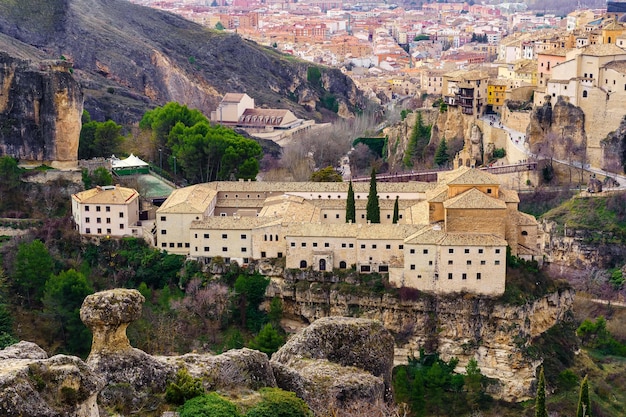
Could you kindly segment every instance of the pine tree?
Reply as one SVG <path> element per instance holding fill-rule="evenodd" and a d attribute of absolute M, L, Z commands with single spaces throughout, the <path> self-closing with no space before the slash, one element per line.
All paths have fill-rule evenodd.
<path fill-rule="evenodd" d="M 586 375 L 581 383 L 578 406 L 577 411 L 576 417 L 591 417 L 590 399 L 589 395 L 588 376 Z"/>
<path fill-rule="evenodd" d="M 394 205 L 393 218 L 392 222 L 395 224 L 398 223 L 399 217 L 399 200 L 397 195 L 396 198 Z"/>
<path fill-rule="evenodd" d="M 434 159 L 435 164 L 438 166 L 442 166 L 446 165 L 449 161 L 448 149 L 447 145 L 448 144 L 444 136 L 440 142 L 435 154 Z"/>
<path fill-rule="evenodd" d="M 376 172 L 373 167 L 371 173 L 370 186 L 366 209 L 366 219 L 372 223 L 380 223 L 380 213 L 379 202 L 377 193 L 376 178 Z"/>
<path fill-rule="evenodd" d="M 535 417 L 548 417 L 548 414 L 546 406 L 545 387 L 545 380 L 543 367 L 541 367 L 540 372 L 536 395 Z"/>
<path fill-rule="evenodd" d="M 356 219 L 355 198 L 352 183 L 350 180 L 348 191 L 346 206 L 346 223 L 356 223 Z"/>

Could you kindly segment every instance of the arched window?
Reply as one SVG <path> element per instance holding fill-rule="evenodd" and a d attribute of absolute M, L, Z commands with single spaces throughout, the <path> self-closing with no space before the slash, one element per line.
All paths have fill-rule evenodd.
<path fill-rule="evenodd" d="M 275 237 L 275 241 L 276 241 L 280 240 L 278 238 L 278 236 L 276 233 Z"/>
<path fill-rule="evenodd" d="M 523 236 L 527 236 L 528 234 L 528 232 L 524 230 L 524 231 L 521 232 L 522 237 Z"/>
<path fill-rule="evenodd" d="M 300 268 L 306 268 L 307 266 L 307 262 L 305 260 L 301 260 L 300 263 Z"/>
<path fill-rule="evenodd" d="M 264 237 L 264 241 L 267 241 L 267 234 L 265 234 Z"/>
<path fill-rule="evenodd" d="M 347 265 L 345 261 L 340 261 L 339 266 L 340 269 L 346 269 Z"/>
<path fill-rule="evenodd" d="M 273 239 L 273 235 L 270 234 L 270 241 L 274 240 Z"/>
<path fill-rule="evenodd" d="M 322 258 L 322 259 L 319 260 L 319 270 L 321 271 L 325 271 L 326 269 L 326 260 Z"/>
<path fill-rule="evenodd" d="M 583 98 L 587 98 L 588 94 L 589 93 L 585 90 L 584 92 L 583 90 L 582 96 Z"/>

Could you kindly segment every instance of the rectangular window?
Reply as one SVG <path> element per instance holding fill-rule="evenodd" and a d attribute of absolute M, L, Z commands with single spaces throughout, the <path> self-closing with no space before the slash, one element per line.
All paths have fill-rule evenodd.
<path fill-rule="evenodd" d="M 325 214 L 323 215 L 324 219 L 327 219 L 327 214 Z"/>
<path fill-rule="evenodd" d="M 162 242 L 161 245 L 164 249 L 167 245 L 165 242 Z"/>
<path fill-rule="evenodd" d="M 415 264 L 411 264 L 410 266 L 410 270 L 415 270 Z"/>
<path fill-rule="evenodd" d="M 243 258 L 243 263 L 245 264 L 249 263 L 249 258 Z"/>
<path fill-rule="evenodd" d="M 431 266 L 433 265 L 433 261 L 431 260 L 429 260 L 428 265 Z"/>
<path fill-rule="evenodd" d="M 227 252 L 228 250 L 228 248 L 226 247 L 222 247 L 222 252 Z"/>
<path fill-rule="evenodd" d="M 278 252 L 277 254 L 277 258 L 281 258 L 283 257 L 283 253 L 282 252 Z M 264 253 L 263 251 L 262 254 Z"/>
<path fill-rule="evenodd" d="M 371 269 L 369 265 L 361 265 L 360 269 L 362 273 L 363 272 L 370 272 Z"/>
<path fill-rule="evenodd" d="M 391 217 L 390 213 L 389 215 L 388 213 L 386 216 L 387 219 L 390 219 Z"/>
<path fill-rule="evenodd" d="M 328 248 L 330 246 L 328 242 L 325 242 L 324 245 L 324 247 Z"/>
<path fill-rule="evenodd" d="M 483 265 L 487 264 L 486 263 L 486 261 L 485 260 L 481 260 L 480 264 Z"/>
<path fill-rule="evenodd" d="M 454 249 L 453 248 L 449 248 L 448 251 L 448 253 L 452 254 L 453 252 L 454 254 Z"/>
<path fill-rule="evenodd" d="M 483 253 L 483 249 L 481 247 L 479 250 L 478 248 L 478 253 L 481 254 Z"/>
<path fill-rule="evenodd" d="M 448 265 L 453 265 L 453 260 L 448 260 Z"/>
<path fill-rule="evenodd" d="M 245 234 L 241 234 L 241 239 L 245 239 L 243 240 L 247 239 L 247 235 Z"/>
<path fill-rule="evenodd" d="M 365 214 L 362 214 L 361 217 L 363 219 L 365 219 Z"/>
<path fill-rule="evenodd" d="M 210 248 L 208 247 L 204 247 L 204 251 L 207 252 L 211 251 L 210 250 Z"/>
<path fill-rule="evenodd" d="M 177 245 L 178 248 L 182 248 L 183 246 L 182 242 L 178 242 Z"/>
<path fill-rule="evenodd" d="M 471 253 L 470 252 L 470 251 L 467 247 L 465 250 L 464 248 L 464 253 L 467 254 Z"/>
<path fill-rule="evenodd" d="M 247 252 L 247 248 L 246 247 L 242 247 L 241 250 L 242 254 L 243 253 Z"/>
<path fill-rule="evenodd" d="M 86 212 L 90 211 L 90 207 L 89 206 L 85 206 L 85 210 Z"/>
<path fill-rule="evenodd" d="M 206 234 L 206 233 L 202 236 L 206 239 L 210 238 L 209 237 L 209 234 Z"/>
<path fill-rule="evenodd" d="M 174 243 L 172 242 L 170 242 L 169 245 L 170 248 L 174 248 Z"/>
<path fill-rule="evenodd" d="M 119 227 L 122 231 L 124 228 L 124 224 L 120 224 Z"/>
<path fill-rule="evenodd" d="M 189 248 L 190 247 L 190 243 L 187 242 L 184 244 L 185 248 Z"/>
<path fill-rule="evenodd" d="M 123 212 L 119 212 L 119 218 L 124 218 L 124 213 Z"/>
<path fill-rule="evenodd" d="M 387 244 L 386 247 L 387 250 L 390 250 L 391 249 L 391 245 Z"/>
<path fill-rule="evenodd" d="M 111 219 L 110 218 L 106 218 L 106 222 L 107 224 L 111 224 Z"/>
<path fill-rule="evenodd" d="M 361 249 L 365 249 L 366 245 L 365 244 L 361 244 L 360 247 Z"/>
<path fill-rule="evenodd" d="M 377 249 L 377 245 L 376 244 L 372 244 L 372 249 Z"/>
<path fill-rule="evenodd" d="M 495 265 L 500 265 L 500 261 L 499 260 L 495 260 Z"/>
<path fill-rule="evenodd" d="M 466 263 L 467 265 L 471 265 L 472 263 L 472 261 L 471 260 L 467 260 Z"/>
<path fill-rule="evenodd" d="M 428 254 L 428 249 L 423 249 L 423 254 Z"/>
<path fill-rule="evenodd" d="M 313 242 L 312 246 L 313 244 L 313 247 L 317 247 L 317 245 L 318 247 L 317 242 Z"/>
<path fill-rule="evenodd" d="M 97 218 L 96 222 L 99 224 L 101 223 L 101 218 Z"/>
<path fill-rule="evenodd" d="M 227 239 L 228 238 L 227 234 L 222 234 L 222 239 Z"/>
<path fill-rule="evenodd" d="M 347 244 L 346 243 L 342 243 L 341 246 L 342 248 L 346 248 Z"/>
<path fill-rule="evenodd" d="M 85 233 L 90 234 L 91 233 L 90 228 L 86 228 Z"/>
<path fill-rule="evenodd" d="M 338 214 L 336 214 L 336 219 L 339 219 L 340 217 L 340 215 Z"/>
<path fill-rule="evenodd" d="M 381 272 L 388 272 L 389 268 L 388 270 L 388 265 L 379 265 L 378 271 Z"/>
<path fill-rule="evenodd" d="M 354 248 L 354 244 L 352 243 L 350 243 L 349 246 L 349 248 Z"/>
<path fill-rule="evenodd" d="M 86 223 L 90 223 L 90 218 L 88 217 L 86 217 L 85 220 Z"/>
<path fill-rule="evenodd" d="M 466 273 L 462 273 L 462 280 L 466 280 L 467 279 L 467 275 Z"/>
<path fill-rule="evenodd" d="M 110 206 L 105 206 L 105 210 L 106 212 L 110 212 Z"/>
<path fill-rule="evenodd" d="M 301 245 L 301 247 L 306 247 L 306 242 L 302 242 Z"/>
<path fill-rule="evenodd" d="M 266 252 L 264 251 L 261 252 L 261 257 L 264 258 L 266 257 Z"/>
<path fill-rule="evenodd" d="M 423 278 L 421 277 L 423 276 L 418 274 L 417 277 L 419 279 Z"/>
<path fill-rule="evenodd" d="M 410 249 L 410 254 L 415 254 L 415 249 Z"/>
<path fill-rule="evenodd" d="M 481 273 L 477 273 L 476 279 L 479 280 L 481 279 Z"/>
<path fill-rule="evenodd" d="M 166 221 L 166 216 L 161 216 L 160 219 L 160 221 Z"/>
<path fill-rule="evenodd" d="M 500 253 L 500 249 L 495 249 L 495 253 L 498 254 Z"/>
<path fill-rule="evenodd" d="M 167 231 L 165 230 L 167 229 L 162 229 L 161 232 L 162 235 L 165 235 Z"/>
<path fill-rule="evenodd" d="M 295 242 L 291 242 L 290 245 L 291 247 L 295 247 L 296 246 Z"/>
<path fill-rule="evenodd" d="M 102 229 L 100 228 L 97 229 L 97 234 L 102 234 Z"/>
<path fill-rule="evenodd" d="M 403 250 L 403 245 L 399 245 L 399 250 Z"/>
<path fill-rule="evenodd" d="M 101 211 L 101 207 L 100 206 L 96 206 L 96 212 L 100 212 Z"/>
<path fill-rule="evenodd" d="M 448 278 L 449 280 L 453 279 L 453 274 L 452 273 L 448 273 Z"/>

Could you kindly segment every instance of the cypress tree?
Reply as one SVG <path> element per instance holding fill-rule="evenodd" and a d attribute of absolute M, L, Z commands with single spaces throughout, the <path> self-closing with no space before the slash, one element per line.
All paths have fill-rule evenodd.
<path fill-rule="evenodd" d="M 367 204 L 366 209 L 366 219 L 372 223 L 380 223 L 380 213 L 379 202 L 377 193 L 376 178 L 376 172 L 374 168 L 372 168 L 371 172 L 370 187 L 369 191 Z"/>
<path fill-rule="evenodd" d="M 586 375 L 581 383 L 578 406 L 577 411 L 576 417 L 591 417 L 590 399 L 589 395 L 588 376 Z"/>
<path fill-rule="evenodd" d="M 352 183 L 350 180 L 349 186 L 346 205 L 346 223 L 356 223 L 356 219 L 355 198 Z"/>
<path fill-rule="evenodd" d="M 543 367 L 541 367 L 540 372 L 536 395 L 535 417 L 548 417 L 548 414 L 546 406 L 545 387 L 545 380 Z"/>
<path fill-rule="evenodd" d="M 440 141 L 440 143 L 437 149 L 434 157 L 434 161 L 437 166 L 441 166 L 446 165 L 449 161 L 448 149 L 447 144 L 445 137 Z"/>
<path fill-rule="evenodd" d="M 394 205 L 393 218 L 392 222 L 395 224 L 398 223 L 399 217 L 399 200 L 397 195 L 395 201 Z"/>

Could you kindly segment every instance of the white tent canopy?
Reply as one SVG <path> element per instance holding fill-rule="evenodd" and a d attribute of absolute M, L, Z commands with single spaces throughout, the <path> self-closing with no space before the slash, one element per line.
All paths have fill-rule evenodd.
<path fill-rule="evenodd" d="M 111 165 L 112 169 L 136 168 L 139 167 L 147 167 L 149 164 L 143 161 L 132 153 L 127 159 L 121 159 L 117 158 L 113 155 L 111 159 Z"/>

